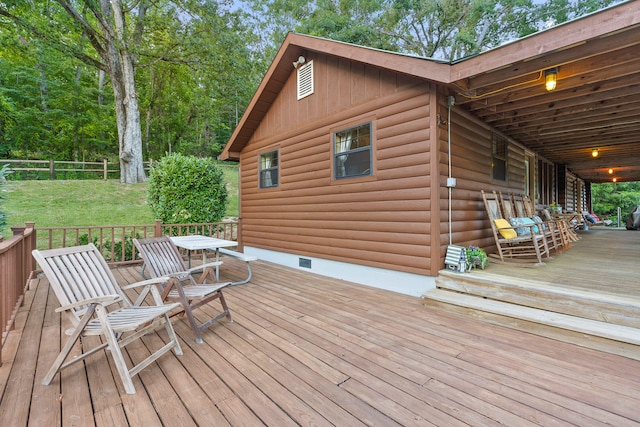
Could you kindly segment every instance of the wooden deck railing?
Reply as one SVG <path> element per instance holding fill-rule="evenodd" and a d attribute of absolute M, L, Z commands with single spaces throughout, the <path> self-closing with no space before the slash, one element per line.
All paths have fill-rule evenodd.
<path fill-rule="evenodd" d="M 33 227 L 34 223 L 26 223 L 24 227 L 12 227 L 13 236 L 6 240 L 0 240 L 0 323 L 2 327 L 2 334 L 0 342 L 0 366 L 2 362 L 2 349 L 9 331 L 13 328 L 16 314 L 23 301 L 23 297 L 31 274 L 37 265 L 30 252 L 35 248 L 36 234 Z"/>
<path fill-rule="evenodd" d="M 31 254 L 32 249 L 47 249 L 80 245 L 92 242 L 100 249 L 105 259 L 109 264 L 116 265 L 128 264 L 141 262 L 132 243 L 133 238 L 157 237 L 164 235 L 174 236 L 196 234 L 236 241 L 241 248 L 241 243 L 238 239 L 240 235 L 238 221 L 226 221 L 213 223 L 165 224 L 158 220 L 154 224 L 136 225 L 101 226 L 48 227 L 36 228 L 33 222 L 26 223 L 24 227 L 12 227 L 13 237 L 4 241 L 0 240 L 0 320 L 2 327 L 2 339 L 0 343 L 0 366 L 2 362 L 2 350 L 7 334 L 13 327 L 13 323 L 17 310 L 21 305 L 31 274 L 36 268 L 36 264 Z"/>

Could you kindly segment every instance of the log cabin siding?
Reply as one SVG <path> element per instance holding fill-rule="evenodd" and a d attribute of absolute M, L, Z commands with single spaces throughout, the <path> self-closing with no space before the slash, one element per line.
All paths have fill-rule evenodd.
<path fill-rule="evenodd" d="M 429 83 L 347 60 L 319 54 L 307 57 L 314 62 L 314 94 L 296 102 L 296 72 L 293 71 L 241 154 L 241 207 L 243 244 L 262 249 L 433 276 L 441 269 L 449 240 L 447 172 L 448 168 L 448 137 L 446 96 Z M 457 178 L 457 186 L 453 189 L 451 237 L 452 243 L 465 246 L 474 245 L 493 250 L 493 239 L 479 190 L 524 191 L 525 149 L 510 140 L 508 146 L 507 181 L 492 180 L 491 163 L 492 129 L 469 114 L 453 106 L 451 113 L 451 141 L 453 177 Z M 372 176 L 334 180 L 332 133 L 368 122 L 372 123 Z M 275 149 L 279 150 L 279 187 L 267 189 L 258 189 L 258 155 Z"/>
<path fill-rule="evenodd" d="M 241 207 L 243 244 L 258 248 L 419 274 L 431 274 L 431 252 L 430 129 L 431 101 L 428 84 L 418 80 L 343 59 L 315 54 L 307 56 L 307 61 L 314 60 L 314 94 L 296 102 L 296 73 L 293 72 L 241 154 Z M 368 122 L 372 122 L 372 176 L 333 180 L 332 132 Z M 258 189 L 258 159 L 260 154 L 274 149 L 279 149 L 280 174 L 279 188 Z"/>
<path fill-rule="evenodd" d="M 525 152 L 524 148 L 513 141 L 508 142 L 507 181 L 493 180 L 491 167 L 492 157 L 492 129 L 467 113 L 453 107 L 451 113 L 451 128 L 452 176 L 457 178 L 457 185 L 452 190 L 452 244 L 465 246 L 476 245 L 492 251 L 496 248 L 481 196 L 481 190 L 523 193 L 525 182 Z M 446 175 L 442 175 L 440 191 L 441 201 L 441 216 L 448 218 L 448 189 L 446 187 Z M 446 123 L 439 127 L 444 138 L 441 142 L 444 154 L 441 158 L 440 170 L 447 171 L 447 136 Z M 444 251 L 449 240 L 448 231 L 448 219 L 441 221 L 440 230 Z M 447 117 L 447 107 L 443 103 L 440 107 L 440 117 Z"/>

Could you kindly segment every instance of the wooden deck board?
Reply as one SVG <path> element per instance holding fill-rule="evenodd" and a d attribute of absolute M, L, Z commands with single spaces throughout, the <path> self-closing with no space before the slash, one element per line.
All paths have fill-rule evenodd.
<path fill-rule="evenodd" d="M 424 306 L 421 299 L 362 286 L 256 260 L 252 283 L 227 289 L 225 295 L 235 322 L 220 321 L 203 334 L 204 343 L 198 346 L 184 318 L 173 318 L 184 352 L 183 356 L 168 354 L 133 378 L 138 393 L 126 395 L 108 355 L 103 351 L 57 376 L 49 387 L 39 383 L 59 349 L 66 324 L 54 310 L 58 306 L 44 279 L 37 279 L 18 315 L 0 374 L 0 419 L 12 426 L 33 425 L 145 425 L 277 426 L 316 425 L 448 425 L 640 426 L 640 414 L 635 408 L 640 391 L 640 361 L 541 337 Z M 140 360 L 168 338 L 162 329 L 126 351 L 124 357 Z M 246 268 L 241 261 L 224 259 L 223 277 L 244 276 Z M 140 279 L 139 266 L 114 270 L 122 285 Z M 220 308 L 218 302 L 213 302 L 196 315 L 205 317 Z"/>

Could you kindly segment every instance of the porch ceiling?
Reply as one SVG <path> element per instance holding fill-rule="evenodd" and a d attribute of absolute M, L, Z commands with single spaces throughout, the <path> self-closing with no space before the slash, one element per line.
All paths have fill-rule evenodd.
<path fill-rule="evenodd" d="M 453 64 L 459 74 L 453 74 L 452 83 L 455 90 L 456 104 L 547 159 L 560 164 L 566 164 L 571 172 L 589 182 L 610 182 L 614 176 L 619 181 L 640 181 L 640 50 L 640 25 L 637 20 L 640 7 L 636 2 L 631 2 L 613 18 L 606 13 L 608 20 L 598 19 L 598 14 L 587 18 L 577 28 L 575 23 L 555 28 L 535 37 Z M 544 70 L 559 66 L 557 88 L 548 93 L 544 87 Z M 505 67 L 505 55 L 514 59 Z M 592 149 L 598 149 L 598 158 L 592 157 Z M 629 12 L 628 7 L 636 9 L 635 13 Z M 608 174 L 609 168 L 613 168 L 614 174 Z M 491 69 L 491 60 L 496 68 Z"/>

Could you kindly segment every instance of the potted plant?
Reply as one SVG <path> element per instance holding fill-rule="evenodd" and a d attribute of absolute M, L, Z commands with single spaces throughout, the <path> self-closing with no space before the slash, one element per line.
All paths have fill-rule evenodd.
<path fill-rule="evenodd" d="M 562 207 L 555 202 L 553 202 L 549 204 L 549 211 L 552 213 L 556 213 L 561 214 L 562 212 Z"/>
<path fill-rule="evenodd" d="M 482 248 L 474 246 L 469 246 L 466 250 L 466 256 L 468 268 L 469 272 L 473 268 L 479 267 L 484 270 L 488 264 L 488 257 L 486 253 Z"/>

